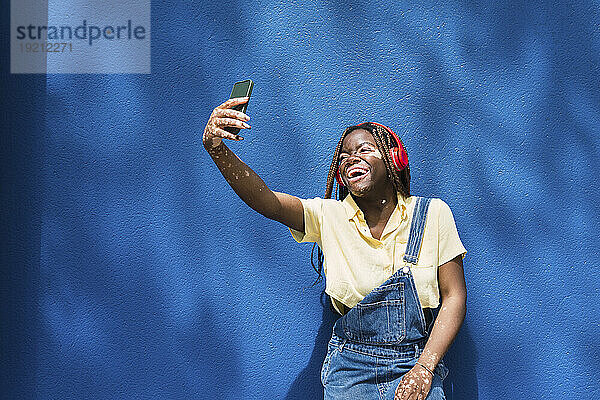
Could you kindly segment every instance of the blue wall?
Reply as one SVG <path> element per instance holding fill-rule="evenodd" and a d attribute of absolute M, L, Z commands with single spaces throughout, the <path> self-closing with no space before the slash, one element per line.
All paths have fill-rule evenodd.
<path fill-rule="evenodd" d="M 310 245 L 296 245 L 284 227 L 251 211 L 229 188 L 201 146 L 201 133 L 212 108 L 227 99 L 233 81 L 251 77 L 256 83 L 250 106 L 252 131 L 231 147 L 275 189 L 304 197 L 322 196 L 332 150 L 345 126 L 369 119 L 385 123 L 400 133 L 410 153 L 413 194 L 441 197 L 451 206 L 468 255 L 464 262 L 469 294 L 467 319 L 447 358 L 451 373 L 446 381 L 448 399 L 597 399 L 600 395 L 599 256 L 600 191 L 598 187 L 600 127 L 600 14 L 598 2 L 501 2 L 485 5 L 456 1 L 422 4 L 387 2 L 346 3 L 337 1 L 229 3 L 154 2 L 152 9 L 152 75 L 9 75 L 8 57 L 2 60 L 2 219 L 6 237 L 2 242 L 2 315 L 3 397 L 25 399 L 317 399 L 322 394 L 318 373 L 334 317 L 322 298 L 323 283 L 311 288 Z M 8 35 L 2 35 L 3 54 L 8 54 Z M 10 26 L 6 8 L 2 15 L 3 26 Z"/>

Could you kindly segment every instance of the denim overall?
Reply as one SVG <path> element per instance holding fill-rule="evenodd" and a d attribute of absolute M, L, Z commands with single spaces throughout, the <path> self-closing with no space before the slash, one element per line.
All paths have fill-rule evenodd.
<path fill-rule="evenodd" d="M 431 326 L 427 327 L 424 314 L 420 304 L 412 274 L 408 263 L 417 265 L 429 204 L 432 199 L 417 197 L 412 219 L 409 237 L 404 258 L 406 264 L 381 285 L 373 290 L 359 303 L 336 321 L 321 372 L 321 381 L 324 387 L 324 400 L 393 400 L 395 391 L 402 376 L 414 366 L 420 355 L 428 338 Z M 426 400 L 436 400 L 445 399 L 442 386 L 442 381 L 448 372 L 441 361 L 435 369 L 432 386 Z"/>

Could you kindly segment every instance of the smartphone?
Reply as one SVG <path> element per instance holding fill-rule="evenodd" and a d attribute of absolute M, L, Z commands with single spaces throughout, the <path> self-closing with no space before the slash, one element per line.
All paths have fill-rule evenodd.
<path fill-rule="evenodd" d="M 253 81 L 249 79 L 237 82 L 233 86 L 230 98 L 245 97 L 250 97 L 253 87 Z M 248 102 L 244 103 L 234 107 L 232 109 L 245 113 L 247 109 Z M 224 129 L 233 134 L 237 135 L 241 129 L 233 127 L 228 127 Z"/>

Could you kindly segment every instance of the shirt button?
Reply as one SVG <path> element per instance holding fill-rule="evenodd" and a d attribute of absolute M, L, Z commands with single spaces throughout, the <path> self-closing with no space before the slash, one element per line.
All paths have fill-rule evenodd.
<path fill-rule="evenodd" d="M 402 272 L 406 274 L 407 273 L 409 272 L 409 269 L 406 265 L 402 270 Z"/>

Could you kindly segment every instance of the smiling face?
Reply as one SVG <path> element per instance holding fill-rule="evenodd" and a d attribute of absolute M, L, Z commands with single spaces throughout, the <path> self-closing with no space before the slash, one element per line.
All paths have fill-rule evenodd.
<path fill-rule="evenodd" d="M 378 148 L 373 137 L 370 132 L 364 129 L 355 129 L 346 135 L 344 139 L 339 157 L 339 169 L 343 182 L 354 196 L 363 197 L 367 194 L 373 191 L 383 190 L 392 183 L 388 178 L 387 171 L 381 153 Z"/>

